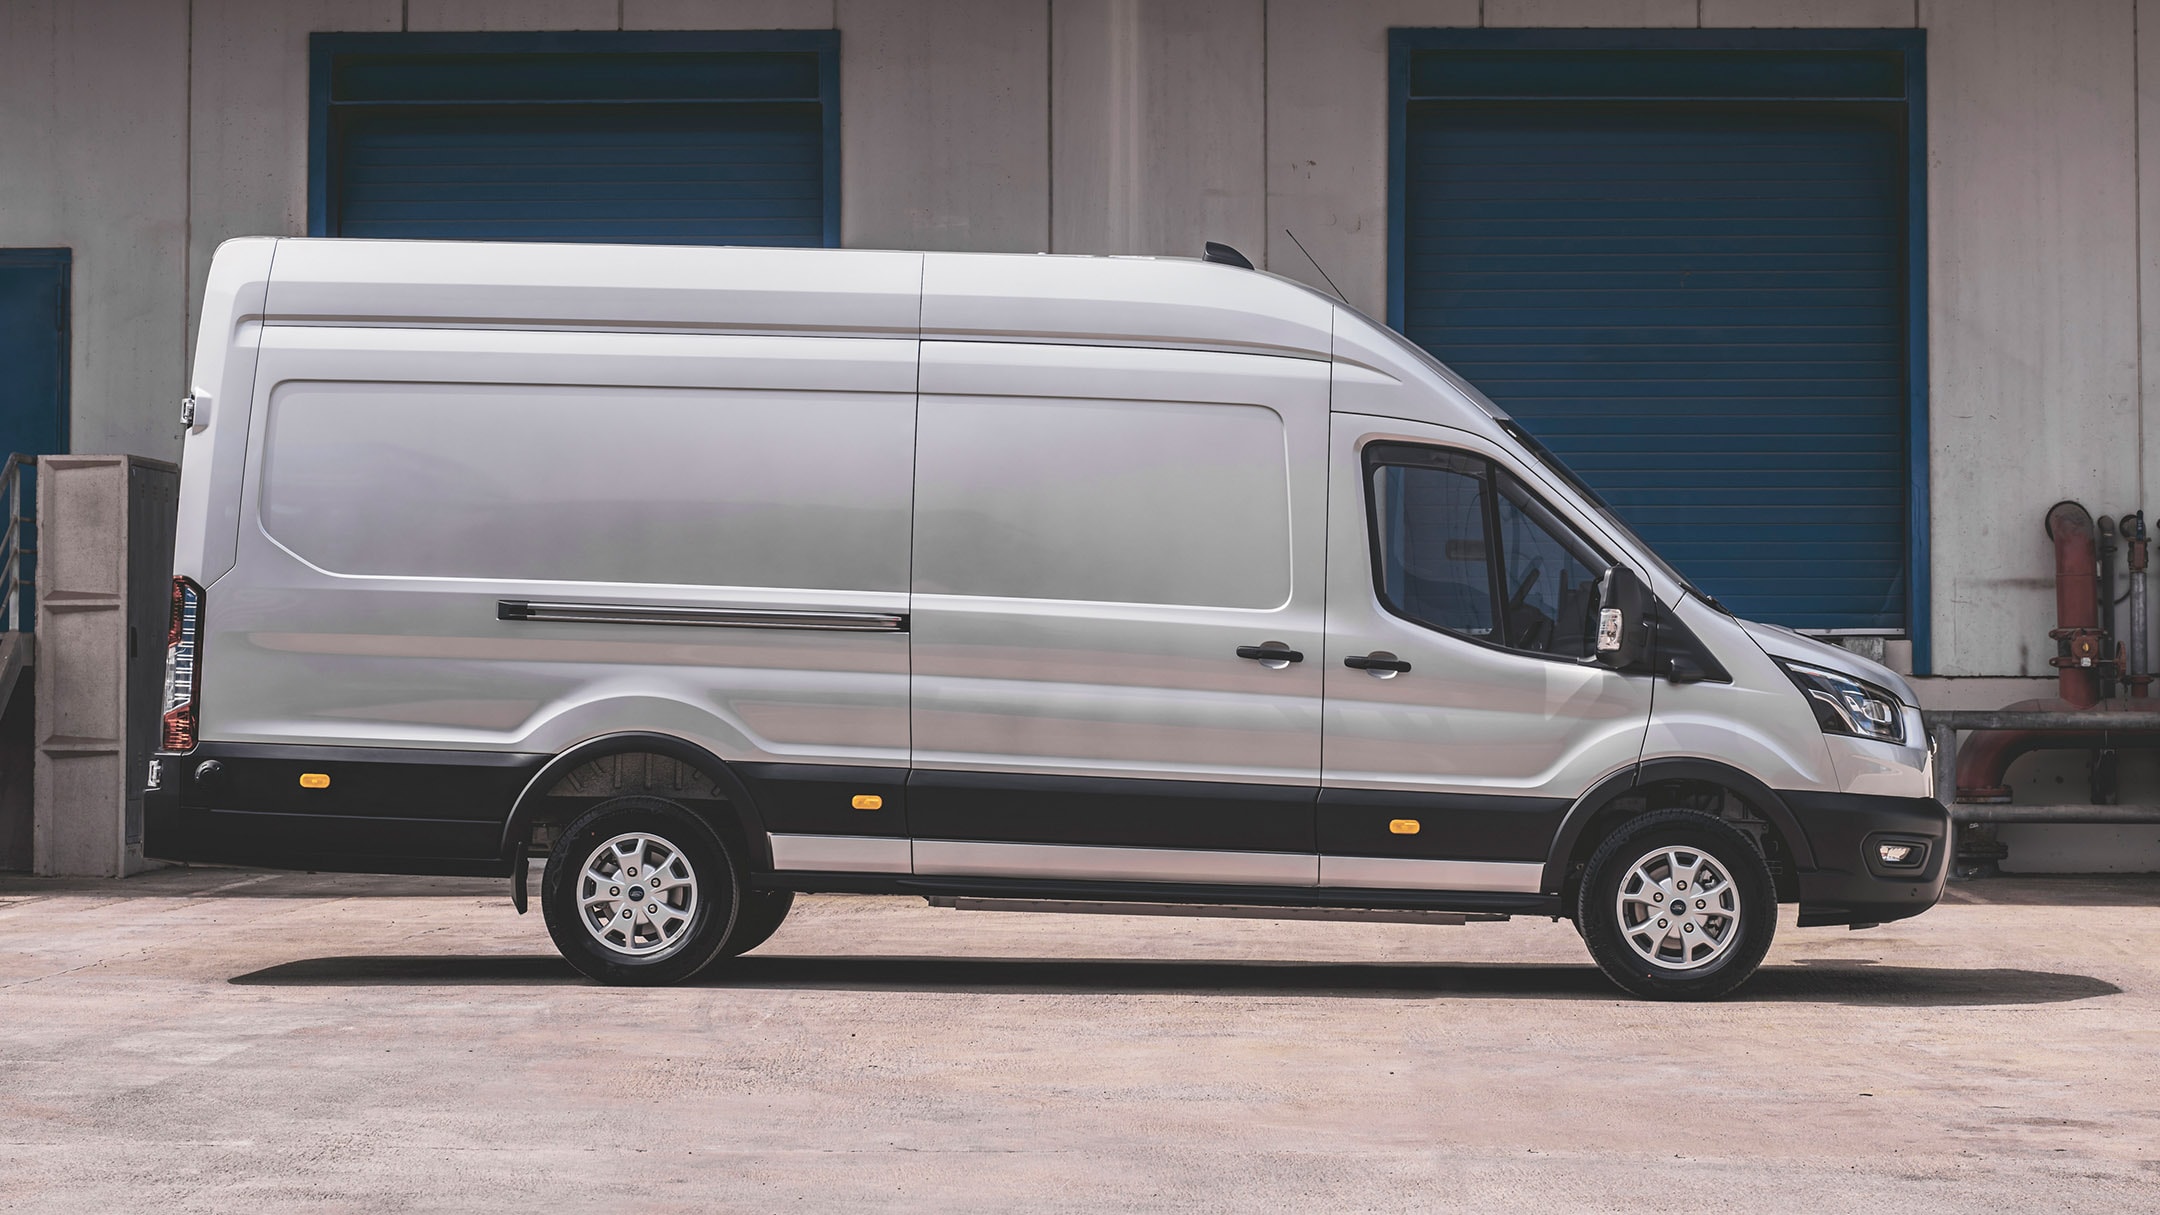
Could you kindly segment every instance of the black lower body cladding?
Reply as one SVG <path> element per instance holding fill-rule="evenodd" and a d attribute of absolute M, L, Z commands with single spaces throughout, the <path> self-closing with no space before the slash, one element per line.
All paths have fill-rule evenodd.
<path fill-rule="evenodd" d="M 1781 792 L 1781 796 L 1808 835 L 1817 867 L 1798 873 L 1801 927 L 1852 924 L 1873 924 L 1914 916 L 1933 906 L 1941 897 L 1950 862 L 1951 824 L 1948 810 L 1935 799 L 1836 793 Z M 1910 844 L 1919 850 L 1917 858 L 1896 866 L 1883 863 L 1877 852 L 1883 844 Z"/>
<path fill-rule="evenodd" d="M 159 755 L 160 785 L 145 794 L 145 851 L 150 858 L 324 871 L 504 876 L 511 870 L 503 851 L 504 824 L 519 794 L 550 757 L 537 754 L 206 742 L 187 755 Z"/>
<path fill-rule="evenodd" d="M 754 798 L 778 819 L 755 830 L 1206 848 L 1227 847 L 1358 856 L 1529 857 L 1547 844 L 1564 803 L 1217 785 L 745 764 Z M 551 758 L 542 754 L 214 742 L 185 755 L 159 755 L 160 785 L 145 794 L 145 851 L 151 858 L 327 871 L 506 876 L 512 867 L 504 849 L 506 823 L 521 793 Z M 1878 923 L 1917 915 L 1939 901 L 1951 858 L 1950 816 L 1934 799 L 1781 790 L 1777 795 L 1804 834 L 1816 865 L 1797 872 L 1801 926 Z M 795 875 L 808 889 L 954 890 L 967 883 L 896 875 L 826 884 L 816 875 Z M 1289 901 L 1370 901 L 1371 892 L 1272 891 Z M 1912 845 L 1918 855 L 1900 867 L 1880 860 L 1884 843 Z M 1389 835 L 1389 821 L 1404 816 L 1429 820 L 1417 835 Z M 853 798 L 870 792 L 882 799 L 875 813 L 852 809 Z M 1193 889 L 1179 895 L 1212 902 L 1221 890 Z M 1416 894 L 1421 905 L 1440 895 Z"/>

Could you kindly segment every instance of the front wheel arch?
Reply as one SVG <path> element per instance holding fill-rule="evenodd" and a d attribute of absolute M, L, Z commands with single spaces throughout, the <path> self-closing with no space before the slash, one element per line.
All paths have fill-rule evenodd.
<path fill-rule="evenodd" d="M 1583 866 L 1602 841 L 1628 821 L 1662 807 L 1646 805 L 1629 811 L 1622 803 L 1637 793 L 1661 787 L 1687 787 L 1728 792 L 1758 815 L 1783 854 L 1776 872 L 1780 902 L 1794 902 L 1799 898 L 1793 872 L 1816 868 L 1810 842 L 1784 799 L 1760 781 L 1731 765 L 1704 759 L 1667 758 L 1647 761 L 1612 774 L 1575 801 L 1556 832 L 1542 873 L 1541 890 L 1572 899 Z"/>

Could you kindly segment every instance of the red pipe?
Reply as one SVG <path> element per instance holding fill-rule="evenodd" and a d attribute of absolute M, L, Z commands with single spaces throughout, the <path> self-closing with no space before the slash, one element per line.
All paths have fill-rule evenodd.
<path fill-rule="evenodd" d="M 2064 501 L 2051 508 L 2046 518 L 2047 533 L 2055 545 L 2057 628 L 2050 633 L 2051 638 L 2070 643 L 2068 655 L 2050 660 L 2058 667 L 2059 699 L 2082 709 L 2099 701 L 2098 663 L 2106 642 L 2098 630 L 2097 531 L 2091 515 L 2077 502 Z"/>
<path fill-rule="evenodd" d="M 2099 665 L 2111 655 L 2112 643 L 2098 627 L 2097 531 L 2091 515 L 2076 502 L 2059 502 L 2047 515 L 2047 532 L 2055 546 L 2057 626 L 2050 634 L 2063 651 L 2050 662 L 2058 668 L 2058 698 L 2021 701 L 2005 707 L 2005 711 L 2061 712 L 2075 710 L 2121 711 L 2142 710 L 2146 706 L 2121 699 L 2099 700 Z M 2013 760 L 2037 749 L 2089 749 L 2160 746 L 2160 732 L 2134 732 L 2000 730 L 1971 732 L 1957 750 L 1956 801 L 1967 803 L 2010 803 L 2006 772 Z"/>

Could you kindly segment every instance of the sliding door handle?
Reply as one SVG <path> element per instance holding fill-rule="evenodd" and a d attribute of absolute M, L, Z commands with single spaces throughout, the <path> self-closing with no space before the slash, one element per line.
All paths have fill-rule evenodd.
<path fill-rule="evenodd" d="M 1257 661 L 1271 669 L 1281 669 L 1293 663 L 1302 662 L 1304 656 L 1301 651 L 1291 649 L 1282 643 L 1272 642 L 1257 646 L 1238 646 L 1235 652 L 1239 658 Z"/>
<path fill-rule="evenodd" d="M 1350 669 L 1366 671 L 1379 678 L 1391 678 L 1395 675 L 1410 672 L 1412 665 L 1382 650 L 1372 654 L 1363 656 L 1349 656 L 1344 659 L 1344 665 Z"/>

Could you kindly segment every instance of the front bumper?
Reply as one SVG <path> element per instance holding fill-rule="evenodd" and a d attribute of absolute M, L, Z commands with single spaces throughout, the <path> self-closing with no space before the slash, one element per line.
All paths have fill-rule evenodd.
<path fill-rule="evenodd" d="M 1854 794 L 1786 791 L 1780 794 L 1809 840 L 1817 867 L 1797 874 L 1800 926 L 1875 924 L 1917 915 L 1939 902 L 1950 865 L 1951 822 L 1948 810 L 1935 799 Z M 1876 853 L 1881 843 L 1909 843 L 1925 849 L 1918 863 L 1897 868 L 1883 864 Z"/>

